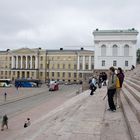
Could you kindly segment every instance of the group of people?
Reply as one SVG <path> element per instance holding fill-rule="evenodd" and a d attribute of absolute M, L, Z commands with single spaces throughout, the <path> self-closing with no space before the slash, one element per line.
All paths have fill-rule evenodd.
<path fill-rule="evenodd" d="M 6 114 L 2 117 L 1 131 L 4 131 L 4 127 L 5 125 L 8 130 L 8 118 Z M 30 121 L 30 117 L 29 119 L 28 117 L 24 124 L 24 128 L 28 127 L 31 123 Z"/>
<path fill-rule="evenodd" d="M 117 107 L 118 109 L 120 106 L 120 93 L 124 79 L 124 75 L 123 71 L 120 67 L 117 69 L 113 68 L 115 67 L 110 67 L 109 72 L 107 77 L 107 74 L 104 72 L 100 73 L 99 77 L 97 79 L 97 76 L 93 76 L 89 81 L 90 87 L 90 91 L 91 89 L 90 95 L 93 95 L 97 88 L 97 85 L 100 89 L 102 85 L 106 86 L 106 82 L 108 79 L 107 90 L 108 102 L 109 108 L 108 110 L 115 112 Z"/>
<path fill-rule="evenodd" d="M 98 75 L 100 76 L 96 76 L 94 75 L 93 77 L 89 79 L 90 88 L 91 92 L 90 95 L 93 95 L 97 88 L 97 87 L 101 88 L 103 86 L 101 85 L 106 86 L 107 74 L 104 72 L 102 72 Z"/>
<path fill-rule="evenodd" d="M 114 67 L 110 67 L 109 72 L 108 82 L 107 91 L 108 100 L 109 108 L 109 109 L 107 110 L 115 112 L 117 107 L 118 109 L 120 106 L 120 93 L 124 79 L 124 75 L 123 70 L 119 67 L 117 70 L 117 74 L 115 73 L 115 69 Z"/>

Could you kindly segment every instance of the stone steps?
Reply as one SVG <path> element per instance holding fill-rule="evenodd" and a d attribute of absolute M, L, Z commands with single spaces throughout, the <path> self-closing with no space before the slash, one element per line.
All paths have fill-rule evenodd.
<path fill-rule="evenodd" d="M 139 140 L 140 138 L 140 132 L 139 134 L 140 130 L 140 125 L 138 120 L 131 108 L 123 94 L 121 94 L 121 99 L 122 107 L 125 119 L 126 122 L 130 133 L 131 137 L 132 140 Z"/>
<path fill-rule="evenodd" d="M 134 78 L 135 77 L 128 78 L 130 77 L 126 78 L 127 80 L 132 82 L 138 85 L 140 85 L 140 78 L 139 80 Z"/>
<path fill-rule="evenodd" d="M 126 83 L 134 88 L 140 92 L 140 86 L 137 84 L 129 80 L 125 80 Z"/>
<path fill-rule="evenodd" d="M 134 69 L 136 70 L 132 71 L 130 75 L 127 75 L 130 77 L 126 77 L 123 86 L 121 96 L 121 103 L 125 119 L 126 122 L 130 133 L 131 137 L 132 140 L 140 140 L 140 109 L 140 75 L 137 70 L 139 69 Z"/>
<path fill-rule="evenodd" d="M 130 92 L 125 88 L 124 89 L 123 87 L 122 92 L 124 95 L 124 96 L 126 99 L 132 110 L 136 116 L 140 123 L 140 104 Z"/>
<path fill-rule="evenodd" d="M 133 76 L 133 79 L 137 79 L 136 80 L 140 81 L 140 77 L 138 76 Z"/>
<path fill-rule="evenodd" d="M 124 82 L 124 87 L 127 88 L 128 91 L 134 96 L 136 100 L 140 102 L 140 95 L 139 91 L 134 88 L 128 84 Z"/>

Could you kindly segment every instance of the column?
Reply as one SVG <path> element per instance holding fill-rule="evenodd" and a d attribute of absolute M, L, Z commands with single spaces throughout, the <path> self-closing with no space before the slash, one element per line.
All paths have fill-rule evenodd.
<path fill-rule="evenodd" d="M 83 56 L 83 70 L 85 70 L 85 56 Z"/>
<path fill-rule="evenodd" d="M 12 64 L 11 68 L 14 68 L 14 56 L 12 56 Z"/>
<path fill-rule="evenodd" d="M 79 71 L 79 54 L 78 57 L 77 64 L 77 68 Z"/>
<path fill-rule="evenodd" d="M 21 70 L 23 67 L 23 56 L 21 56 Z"/>
<path fill-rule="evenodd" d="M 35 60 L 35 69 L 39 68 L 38 67 L 38 59 L 36 55 Z"/>
<path fill-rule="evenodd" d="M 26 70 L 28 67 L 28 60 L 27 62 L 28 56 L 26 56 Z"/>
<path fill-rule="evenodd" d="M 91 70 L 91 56 L 89 56 L 89 70 Z"/>
<path fill-rule="evenodd" d="M 16 56 L 16 70 L 18 67 L 18 56 Z"/>
<path fill-rule="evenodd" d="M 32 64 L 33 64 L 32 60 L 32 56 L 30 56 L 30 69 L 32 69 Z"/>

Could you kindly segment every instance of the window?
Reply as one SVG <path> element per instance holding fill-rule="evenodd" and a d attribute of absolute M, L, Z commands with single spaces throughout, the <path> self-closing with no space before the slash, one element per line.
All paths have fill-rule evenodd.
<path fill-rule="evenodd" d="M 57 76 L 60 77 L 60 73 L 58 72 L 57 71 Z"/>
<path fill-rule="evenodd" d="M 74 73 L 74 78 L 78 77 L 77 76 L 77 73 Z"/>
<path fill-rule="evenodd" d="M 41 56 L 41 62 L 43 60 L 43 56 Z"/>
<path fill-rule="evenodd" d="M 32 72 L 32 78 L 34 76 L 34 72 Z"/>
<path fill-rule="evenodd" d="M 117 61 L 115 59 L 113 62 L 113 66 L 117 66 Z"/>
<path fill-rule="evenodd" d="M 91 69 L 94 69 L 94 64 L 91 64 Z"/>
<path fill-rule="evenodd" d="M 58 63 L 57 66 L 58 70 L 60 67 L 60 65 Z"/>
<path fill-rule="evenodd" d="M 101 47 L 101 56 L 106 56 L 106 47 L 107 46 L 103 45 Z"/>
<path fill-rule="evenodd" d="M 79 77 L 82 78 L 82 73 L 79 73 Z"/>
<path fill-rule="evenodd" d="M 62 76 L 65 77 L 65 72 L 63 72 Z"/>
<path fill-rule="evenodd" d="M 76 70 L 77 69 L 77 65 L 75 63 L 74 65 L 74 69 Z"/>
<path fill-rule="evenodd" d="M 69 69 L 71 69 L 71 65 L 69 63 L 68 68 Z"/>
<path fill-rule="evenodd" d="M 105 60 L 102 60 L 102 66 L 105 66 Z"/>
<path fill-rule="evenodd" d="M 80 63 L 80 69 L 82 69 L 82 63 Z"/>
<path fill-rule="evenodd" d="M 86 64 L 85 67 L 86 70 L 88 70 L 88 64 Z"/>
<path fill-rule="evenodd" d="M 41 78 L 43 75 L 43 73 L 41 71 L 40 74 Z"/>
<path fill-rule="evenodd" d="M 52 77 L 54 77 L 54 72 L 52 72 Z"/>
<path fill-rule="evenodd" d="M 114 56 L 118 56 L 118 49 L 117 45 L 113 45 L 112 52 L 113 57 Z"/>
<path fill-rule="evenodd" d="M 63 64 L 63 69 L 65 69 L 65 64 Z"/>
<path fill-rule="evenodd" d="M 128 61 L 125 61 L 125 66 L 128 67 Z"/>
<path fill-rule="evenodd" d="M 68 73 L 68 76 L 71 77 L 71 73 Z"/>
<path fill-rule="evenodd" d="M 94 62 L 94 56 L 91 56 L 91 61 Z"/>
<path fill-rule="evenodd" d="M 129 47 L 130 46 L 126 45 L 124 47 L 124 56 L 129 56 Z"/>

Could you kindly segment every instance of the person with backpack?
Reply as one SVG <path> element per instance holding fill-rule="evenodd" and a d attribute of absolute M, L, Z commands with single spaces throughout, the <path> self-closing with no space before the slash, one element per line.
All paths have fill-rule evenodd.
<path fill-rule="evenodd" d="M 116 92 L 114 97 L 114 101 L 116 106 L 116 108 L 120 108 L 120 95 L 121 89 L 123 84 L 124 78 L 125 77 L 123 71 L 120 67 L 118 67 L 117 72 L 117 77 L 116 88 Z"/>
<path fill-rule="evenodd" d="M 116 106 L 115 106 L 113 98 L 116 92 L 116 84 L 117 76 L 116 76 L 114 67 L 110 67 L 109 72 L 108 82 L 107 91 L 108 101 L 109 109 L 107 110 L 115 112 L 116 110 Z"/>

